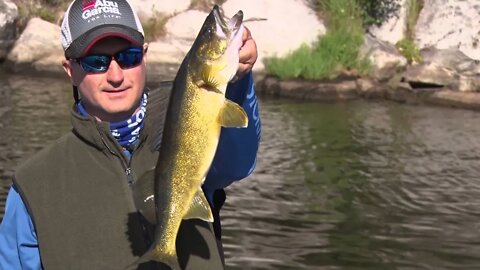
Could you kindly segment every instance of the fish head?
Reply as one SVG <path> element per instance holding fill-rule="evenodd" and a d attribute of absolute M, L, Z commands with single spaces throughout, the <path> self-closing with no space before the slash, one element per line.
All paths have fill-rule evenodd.
<path fill-rule="evenodd" d="M 195 71 L 194 77 L 194 81 L 211 86 L 224 93 L 227 83 L 235 76 L 239 63 L 239 52 L 242 45 L 242 38 L 244 29 L 243 24 L 243 12 L 239 11 L 231 18 L 226 18 L 216 4 L 205 20 L 193 45 L 190 52 L 192 58 L 191 65 L 191 70 Z"/>

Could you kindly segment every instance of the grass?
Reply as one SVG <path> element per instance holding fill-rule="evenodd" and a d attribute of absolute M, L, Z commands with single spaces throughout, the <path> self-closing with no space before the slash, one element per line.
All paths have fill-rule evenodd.
<path fill-rule="evenodd" d="M 422 57 L 418 48 L 415 44 L 413 40 L 408 38 L 404 38 L 396 43 L 396 47 L 399 51 L 407 60 L 410 65 L 413 62 L 419 63 L 423 62 L 423 61 Z"/>
<path fill-rule="evenodd" d="M 367 75 L 370 69 L 370 65 L 367 59 L 359 59 L 358 52 L 360 47 L 363 43 L 363 33 L 362 20 L 360 10 L 355 0 L 324 0 L 318 2 L 318 7 L 325 11 L 325 15 L 328 31 L 324 36 L 320 37 L 316 43 L 311 47 L 303 45 L 283 58 L 272 57 L 265 60 L 265 65 L 267 73 L 275 75 L 282 79 L 299 78 L 315 80 L 326 79 L 333 79 L 345 72 L 363 75 Z"/>

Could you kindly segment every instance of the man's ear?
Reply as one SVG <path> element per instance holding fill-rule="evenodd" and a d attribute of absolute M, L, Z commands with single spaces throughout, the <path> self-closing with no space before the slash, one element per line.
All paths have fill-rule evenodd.
<path fill-rule="evenodd" d="M 143 58 L 145 59 L 143 59 L 146 65 L 147 59 L 148 43 L 144 43 L 143 46 Z"/>
<path fill-rule="evenodd" d="M 70 60 L 65 59 L 62 61 L 62 65 L 65 71 L 69 77 L 72 82 L 73 82 L 72 73 L 72 69 L 71 65 Z"/>

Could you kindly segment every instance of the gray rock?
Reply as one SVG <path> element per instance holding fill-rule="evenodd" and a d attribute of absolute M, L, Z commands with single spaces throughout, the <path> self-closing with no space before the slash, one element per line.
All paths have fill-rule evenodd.
<path fill-rule="evenodd" d="M 398 51 L 393 45 L 379 40 L 370 35 L 365 35 L 364 43 L 360 50 L 360 57 L 366 57 L 372 62 L 373 66 L 373 70 L 372 74 L 373 78 L 379 81 L 383 81 L 387 80 L 393 76 L 398 72 L 406 67 L 407 61 Z"/>
<path fill-rule="evenodd" d="M 429 47 L 421 50 L 420 52 L 425 63 L 434 63 L 447 68 L 454 70 L 459 73 L 467 73 L 470 75 L 476 74 L 480 74 L 480 68 L 479 61 L 471 58 L 466 55 L 460 50 L 456 48 L 446 49 L 438 49 L 434 47 Z"/>
<path fill-rule="evenodd" d="M 459 75 L 458 77 L 458 81 L 456 87 L 457 90 L 463 92 L 480 92 L 480 76 L 476 75 Z"/>
<path fill-rule="evenodd" d="M 406 82 L 413 86 L 422 87 L 431 87 L 435 88 L 444 87 L 448 87 L 453 86 L 457 84 L 456 75 L 455 71 L 439 65 L 435 63 L 425 63 L 419 65 L 409 66 L 404 74 L 404 78 Z"/>
<path fill-rule="evenodd" d="M 60 43 L 60 27 L 56 25 L 43 20 L 39 18 L 33 18 L 28 23 L 25 29 L 18 40 L 15 43 L 13 48 L 7 56 L 6 66 L 8 70 L 15 72 L 23 72 L 32 70 L 47 73 L 59 73 L 63 72 L 62 64 L 61 63 L 64 57 L 63 50 Z"/>
<path fill-rule="evenodd" d="M 479 61 L 471 58 L 458 49 L 454 48 L 448 49 L 438 49 L 433 47 L 430 47 L 420 50 L 425 64 L 419 67 L 422 71 L 414 76 L 418 83 L 421 79 L 425 83 L 431 83 L 432 80 L 438 85 L 448 86 L 455 90 L 464 92 L 471 91 L 480 91 L 480 66 Z M 406 75 L 407 80 L 413 80 L 412 75 L 413 72 L 418 72 L 417 68 L 411 68 L 407 76 Z M 439 74 L 432 76 L 436 71 Z M 430 74 L 427 76 L 424 74 L 426 73 Z"/>

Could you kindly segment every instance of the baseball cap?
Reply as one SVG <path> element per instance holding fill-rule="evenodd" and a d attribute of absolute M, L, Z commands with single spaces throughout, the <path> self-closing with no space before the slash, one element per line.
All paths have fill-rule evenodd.
<path fill-rule="evenodd" d="M 82 57 L 98 40 L 106 37 L 115 36 L 123 38 L 131 42 L 141 46 L 144 42 L 144 32 L 142 26 L 138 17 L 132 6 L 128 0 L 74 0 L 68 8 L 64 16 L 61 27 L 61 42 L 67 59 Z"/>

